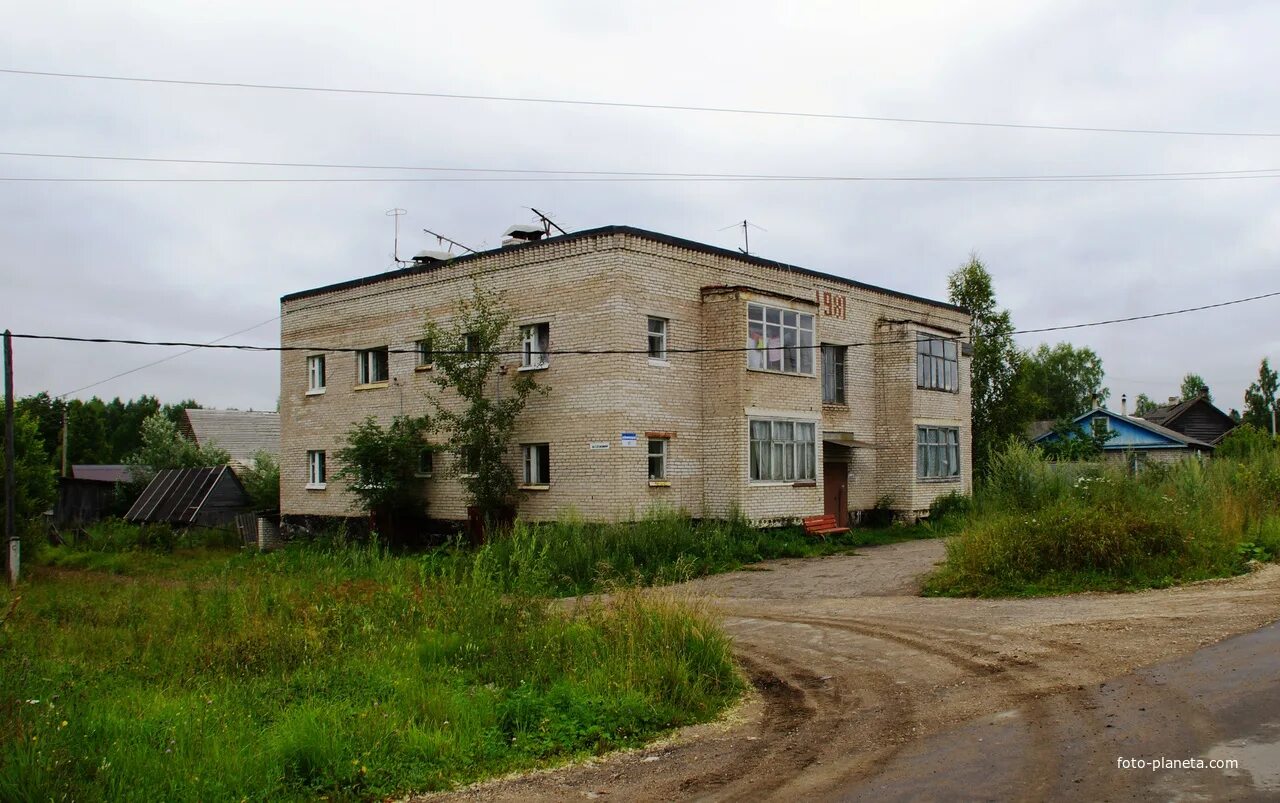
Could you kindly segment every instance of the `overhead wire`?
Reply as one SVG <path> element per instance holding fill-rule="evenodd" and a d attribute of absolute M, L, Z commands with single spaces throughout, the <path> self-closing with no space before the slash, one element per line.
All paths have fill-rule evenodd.
<path fill-rule="evenodd" d="M 1253 138 L 1278 138 L 1280 132 L 1204 130 L 1073 125 L 908 117 L 702 105 L 486 94 L 333 87 L 312 85 L 219 81 L 0 68 L 0 74 L 53 78 L 182 86 L 375 96 L 406 97 L 472 101 L 686 112 L 925 125 L 1137 135 L 1187 136 Z"/>
<path fill-rule="evenodd" d="M 104 379 L 96 381 L 58 395 L 54 398 L 64 398 L 71 395 L 106 383 L 180 357 L 198 350 L 200 347 L 194 346 L 185 350 L 113 375 Z M 205 346 L 219 343 L 225 340 L 248 332 L 279 320 L 282 316 L 278 315 L 270 319 L 210 341 Z"/>
<path fill-rule="evenodd" d="M 356 353 L 369 352 L 368 348 L 310 345 L 270 346 L 266 345 L 212 343 L 197 343 L 181 341 L 161 341 L 23 333 L 12 333 L 12 338 L 49 341 L 176 347 L 188 347 L 192 349 L 217 349 L 256 352 L 299 352 Z M 1192 307 L 1090 322 L 1019 330 L 1009 333 L 1016 335 L 1072 330 L 1179 315 L 1219 308 L 1280 296 L 1280 290 L 1248 297 Z M 542 349 L 538 354 L 570 356 L 649 354 L 646 349 Z M 903 342 L 898 340 L 876 340 L 851 343 L 770 346 L 769 349 L 791 350 L 814 349 L 827 345 L 851 348 L 893 344 Z M 668 348 L 667 353 L 680 354 L 749 352 L 759 350 L 756 346 L 740 347 Z M 482 354 L 507 356 L 524 354 L 523 350 L 491 350 Z M 415 346 L 403 348 L 386 348 L 388 354 L 418 353 L 419 349 Z M 968 343 L 974 338 L 960 336 L 939 338 L 930 336 L 931 340 L 941 339 Z M 436 354 L 478 354 L 482 352 L 450 351 L 436 350 Z"/>
<path fill-rule="evenodd" d="M 173 158 L 16 151 L 0 151 L 0 156 L 11 157 L 162 164 L 394 171 L 561 176 L 713 179 L 799 181 L 928 181 L 932 182 L 1114 180 L 1123 179 L 1229 177 L 1280 177 L 1280 167 L 1227 170 L 1127 173 L 925 176 L 860 176 L 821 174 L 781 174 L 562 169 L 499 168 L 491 167 L 401 165 L 189 158 Z"/>
<path fill-rule="evenodd" d="M 871 176 L 819 177 L 675 177 L 596 176 L 588 177 L 554 176 L 526 177 L 520 176 L 416 177 L 358 177 L 188 178 L 2 176 L 0 182 L 26 183 L 116 183 L 139 184 L 256 184 L 435 183 L 664 183 L 811 182 L 854 183 L 894 182 L 903 183 L 1085 183 L 1090 182 L 1113 183 L 1207 181 L 1263 179 L 1280 178 L 1278 173 L 1238 175 L 1208 175 L 1153 177 L 1117 177 L 1113 178 L 1081 176 L 1037 177 L 880 177 Z"/>

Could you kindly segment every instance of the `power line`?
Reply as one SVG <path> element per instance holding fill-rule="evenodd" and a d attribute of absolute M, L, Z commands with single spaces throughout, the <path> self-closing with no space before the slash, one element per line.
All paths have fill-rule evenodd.
<path fill-rule="evenodd" d="M 94 382 L 58 395 L 56 398 L 64 398 L 71 395 L 106 383 L 113 380 L 180 357 L 197 350 L 201 347 L 194 346 L 185 350 L 113 375 L 104 379 Z M 227 339 L 256 329 L 278 320 L 282 317 L 278 315 L 270 319 L 230 334 L 221 337 L 209 342 L 204 347 L 215 344 Z"/>
<path fill-rule="evenodd" d="M 302 345 L 294 346 L 273 346 L 244 344 L 200 343 L 177 341 L 157 341 L 16 333 L 12 333 L 13 338 L 50 341 L 179 347 L 194 349 L 218 349 L 257 352 L 299 352 L 357 353 L 368 352 L 368 348 Z M 1172 316 L 1235 305 L 1280 296 L 1280 290 L 1239 299 L 1198 306 L 1141 315 L 1083 323 L 1013 331 L 1014 335 L 1063 331 Z M 538 353 L 549 355 L 574 356 L 649 354 L 646 349 L 580 349 L 546 350 Z M 682 354 L 746 352 L 760 350 L 754 346 L 730 347 L 669 348 L 667 353 Z M 851 348 L 893 344 L 903 342 L 896 340 L 881 340 L 838 344 L 826 344 Z M 823 344 L 812 344 L 807 346 L 793 345 L 770 347 L 785 350 L 817 349 Z M 388 354 L 417 354 L 417 347 L 387 349 Z M 503 356 L 524 354 L 523 350 L 497 350 L 484 353 Z M 942 339 L 963 342 L 973 339 L 964 337 L 938 338 L 932 337 L 928 339 Z M 466 354 L 475 352 L 453 352 L 436 350 L 437 354 Z"/>
<path fill-rule="evenodd" d="M 1144 177 L 1046 176 L 901 177 L 852 176 L 734 177 L 594 176 L 552 176 L 530 177 L 514 176 L 420 177 L 326 177 L 304 178 L 291 177 L 255 178 L 148 178 L 126 177 L 30 177 L 0 176 L 0 182 L 31 183 L 121 183 L 144 184 L 249 184 L 402 183 L 664 183 L 807 182 L 862 183 L 892 182 L 901 183 L 1113 183 L 1244 180 L 1280 178 L 1280 172 L 1243 175 L 1202 174 L 1182 176 L 1177 175 Z"/>
<path fill-rule="evenodd" d="M 27 76 L 169 85 L 376 96 L 408 97 L 457 100 L 688 112 L 909 124 L 1118 134 L 1260 138 L 1280 138 L 1279 132 L 1216 131 L 1039 124 L 928 118 L 918 118 L 709 106 L 559 98 L 372 89 L 178 79 L 44 71 L 0 68 L 0 73 Z"/>
<path fill-rule="evenodd" d="M 33 158 L 166 164 L 395 171 L 567 176 L 721 179 L 800 181 L 1046 181 L 1228 176 L 1251 176 L 1261 174 L 1280 174 L 1280 168 L 1132 173 L 925 176 L 860 176 L 809 174 L 779 174 L 547 169 L 367 164 L 147 157 L 14 151 L 0 151 L 0 156 Z"/>

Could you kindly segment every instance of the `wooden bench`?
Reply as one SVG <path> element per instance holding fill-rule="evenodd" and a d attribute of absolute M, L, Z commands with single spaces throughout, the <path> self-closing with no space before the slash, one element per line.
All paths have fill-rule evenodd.
<path fill-rule="evenodd" d="M 825 514 L 821 516 L 808 517 L 801 519 L 806 533 L 824 538 L 828 535 L 845 533 L 851 530 L 847 527 L 841 527 L 837 525 L 835 514 Z"/>

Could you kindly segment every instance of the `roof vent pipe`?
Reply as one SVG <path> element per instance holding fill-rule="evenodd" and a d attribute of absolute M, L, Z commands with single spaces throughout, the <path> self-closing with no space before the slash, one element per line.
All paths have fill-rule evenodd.
<path fill-rule="evenodd" d="M 454 255 L 446 251 L 430 250 L 423 250 L 416 253 L 412 259 L 415 266 L 424 266 L 439 263 L 446 262 L 454 258 Z"/>
<path fill-rule="evenodd" d="M 546 235 L 546 231 L 542 226 L 534 224 L 516 224 L 509 227 L 503 234 L 502 247 L 524 244 L 537 241 Z"/>

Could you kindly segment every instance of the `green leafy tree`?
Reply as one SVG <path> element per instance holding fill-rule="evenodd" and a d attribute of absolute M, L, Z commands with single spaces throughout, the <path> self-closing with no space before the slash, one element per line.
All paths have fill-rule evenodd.
<path fill-rule="evenodd" d="M 265 451 L 257 451 L 254 456 L 252 465 L 237 474 L 255 508 L 260 510 L 278 508 L 280 497 L 280 470 L 278 461 L 274 455 Z"/>
<path fill-rule="evenodd" d="M 196 468 L 227 465 L 230 461 L 229 454 L 215 445 L 200 446 L 180 434 L 173 422 L 159 411 L 145 420 L 141 427 L 141 444 L 138 450 L 128 457 L 127 464 L 135 467 L 134 475 L 143 483 L 150 481 L 158 471 L 165 469 Z"/>
<path fill-rule="evenodd" d="M 1155 410 L 1158 406 L 1153 400 L 1144 393 L 1140 393 L 1135 401 L 1134 415 L 1139 416 L 1143 416 Z"/>
<path fill-rule="evenodd" d="M 432 429 L 429 417 L 398 416 L 385 428 L 371 416 L 354 426 L 344 437 L 345 446 L 336 453 L 340 466 L 336 476 L 344 480 L 362 508 L 378 517 L 383 526 L 394 527 L 392 523 L 404 517 L 416 517 L 425 514 L 424 482 L 417 475 L 423 452 L 433 450 L 427 439 Z"/>
<path fill-rule="evenodd" d="M 1263 358 L 1260 365 L 1258 380 L 1250 385 L 1245 393 L 1245 411 L 1243 415 L 1243 421 L 1275 434 L 1276 420 L 1280 403 L 1277 393 L 1279 383 L 1277 371 L 1271 368 L 1267 358 Z"/>
<path fill-rule="evenodd" d="M 13 502 L 15 519 L 19 522 L 29 522 L 47 510 L 56 499 L 57 489 L 56 475 L 39 434 L 39 425 L 37 419 L 25 410 L 18 410 L 15 399 L 14 439 L 15 453 L 14 471 L 16 482 Z M 4 496 L 4 487 L 0 483 L 0 512 L 6 515 L 10 500 Z M 0 477 L 5 469 L 4 449 L 0 449 Z"/>
<path fill-rule="evenodd" d="M 1019 379 L 1023 357 L 1013 338 L 1014 329 L 1009 311 L 997 308 L 992 278 L 977 256 L 973 255 L 968 262 L 950 275 L 948 283 L 950 301 L 969 310 L 972 316 L 971 330 L 973 350 L 971 366 L 973 453 L 975 471 L 980 475 L 984 474 L 990 453 L 1010 437 L 1022 434 L 1031 417 Z"/>
<path fill-rule="evenodd" d="M 1107 442 L 1118 434 L 1109 427 L 1105 430 L 1086 429 L 1082 424 L 1069 419 L 1058 420 L 1052 431 L 1058 436 L 1051 440 L 1042 441 L 1038 444 L 1048 459 L 1061 462 L 1086 461 L 1097 460 L 1101 455 Z"/>
<path fill-rule="evenodd" d="M 433 344 L 435 369 L 430 378 L 447 395 L 454 396 L 461 404 L 448 404 L 440 394 L 432 397 L 438 427 L 444 433 L 470 504 L 477 507 L 490 524 L 513 506 L 516 484 L 514 472 L 505 460 L 517 420 L 531 393 L 547 391 L 535 382 L 532 372 L 499 371 L 505 356 L 499 352 L 515 353 L 517 342 L 510 315 L 498 294 L 484 289 L 476 281 L 471 299 L 462 299 L 447 327 L 428 321 L 424 336 Z"/>
<path fill-rule="evenodd" d="M 1105 404 L 1110 392 L 1102 383 L 1104 372 L 1101 358 L 1091 349 L 1086 347 L 1077 348 L 1068 343 L 1060 343 L 1053 346 L 1042 344 L 1033 352 L 1027 354 L 1021 364 L 1022 381 L 1032 408 L 1031 415 L 1033 419 L 1071 419 L 1086 412 L 1094 406 Z"/>
<path fill-rule="evenodd" d="M 1260 455 L 1280 450 L 1280 439 L 1271 435 L 1269 431 L 1248 423 L 1244 423 L 1227 433 L 1219 443 L 1214 453 L 1216 458 L 1228 458 L 1248 460 Z"/>
<path fill-rule="evenodd" d="M 1194 373 L 1189 373 L 1183 378 L 1180 391 L 1182 401 L 1188 401 L 1200 395 L 1204 395 L 1207 400 L 1212 404 L 1212 397 L 1209 387 L 1202 377 Z"/>

